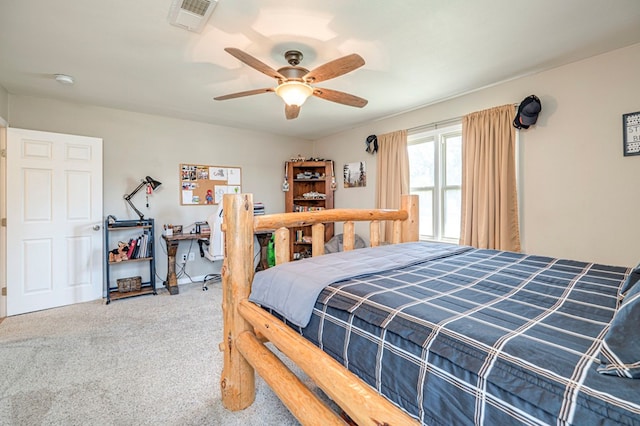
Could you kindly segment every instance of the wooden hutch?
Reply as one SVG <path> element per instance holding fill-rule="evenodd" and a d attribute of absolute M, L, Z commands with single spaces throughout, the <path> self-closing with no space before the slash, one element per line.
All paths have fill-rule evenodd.
<path fill-rule="evenodd" d="M 334 208 L 334 200 L 335 180 L 333 174 L 333 161 L 288 161 L 286 167 L 286 180 L 289 189 L 285 194 L 285 212 L 301 212 L 316 211 Z M 311 256 L 311 226 L 304 227 L 292 228 L 290 238 L 291 244 L 290 251 L 292 261 Z M 329 222 L 325 227 L 325 243 L 334 236 L 334 224 Z"/>

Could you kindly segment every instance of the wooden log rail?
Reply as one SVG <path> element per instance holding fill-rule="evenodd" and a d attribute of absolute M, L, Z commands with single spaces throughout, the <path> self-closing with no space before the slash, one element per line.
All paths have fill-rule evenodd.
<path fill-rule="evenodd" d="M 275 214 L 255 217 L 253 226 L 255 231 L 275 230 L 276 258 L 276 264 L 290 261 L 289 228 L 312 225 L 312 256 L 324 255 L 324 223 L 337 222 L 344 222 L 343 229 L 343 246 L 345 251 L 352 250 L 355 245 L 355 221 L 370 221 L 369 229 L 370 246 L 375 247 L 381 244 L 381 223 L 388 220 L 393 221 L 393 232 L 389 239 L 394 244 L 404 241 L 418 241 L 417 206 L 417 196 L 403 196 L 400 210 L 368 209 L 331 209 L 318 211 Z"/>
<path fill-rule="evenodd" d="M 324 253 L 324 223 L 344 220 L 343 241 L 345 251 L 353 248 L 355 240 L 354 221 L 370 221 L 370 239 L 372 247 L 380 244 L 380 227 L 382 220 L 394 221 L 392 242 L 418 241 L 418 209 L 416 196 L 403 196 L 401 210 L 367 210 L 337 209 L 314 212 L 290 213 L 254 217 L 252 194 L 229 194 L 224 196 L 224 224 L 226 252 L 222 273 L 223 281 L 223 297 L 224 341 L 220 344 L 225 356 L 221 380 L 222 403 L 229 410 L 240 410 L 250 406 L 255 397 L 255 370 L 259 373 L 298 420 L 304 425 L 345 425 L 344 421 L 300 381 L 261 340 L 267 339 L 299 367 L 337 404 L 359 425 L 418 425 L 419 423 L 374 390 L 321 350 L 263 309 L 248 301 L 253 275 L 253 232 L 260 230 L 276 230 L 276 263 L 289 262 L 289 227 L 312 225 L 313 256 Z"/>

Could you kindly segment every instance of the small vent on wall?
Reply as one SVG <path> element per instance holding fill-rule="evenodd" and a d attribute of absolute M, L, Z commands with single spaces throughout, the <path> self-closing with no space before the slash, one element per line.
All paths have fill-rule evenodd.
<path fill-rule="evenodd" d="M 170 9 L 168 19 L 171 24 L 193 32 L 201 32 L 208 20 L 217 4 L 217 0 L 173 0 Z"/>

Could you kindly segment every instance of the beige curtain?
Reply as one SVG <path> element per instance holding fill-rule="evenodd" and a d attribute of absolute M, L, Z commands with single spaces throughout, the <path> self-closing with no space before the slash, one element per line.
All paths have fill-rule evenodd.
<path fill-rule="evenodd" d="M 407 130 L 401 130 L 394 132 L 378 136 L 377 180 L 376 181 L 376 208 L 381 208 L 396 209 L 400 207 L 401 195 L 409 193 L 409 163 L 407 145 Z M 381 241 L 389 241 L 392 231 L 392 223 L 386 223 L 381 230 Z"/>
<path fill-rule="evenodd" d="M 513 251 L 520 251 L 515 159 L 515 130 L 512 124 L 515 117 L 515 109 L 512 104 L 473 113 L 463 117 L 462 128 L 463 135 L 462 204 L 460 244 L 483 248 Z"/>

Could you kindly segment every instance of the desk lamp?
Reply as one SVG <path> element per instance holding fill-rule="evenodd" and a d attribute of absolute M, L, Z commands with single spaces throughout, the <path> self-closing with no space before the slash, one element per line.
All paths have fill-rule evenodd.
<path fill-rule="evenodd" d="M 145 219 L 143 213 L 138 210 L 132 202 L 131 199 L 140 189 L 146 185 L 148 185 L 154 190 L 161 185 L 161 182 L 155 180 L 149 176 L 146 176 L 144 180 L 134 189 L 134 191 L 129 194 L 124 196 L 124 198 L 138 215 L 141 220 Z"/>

